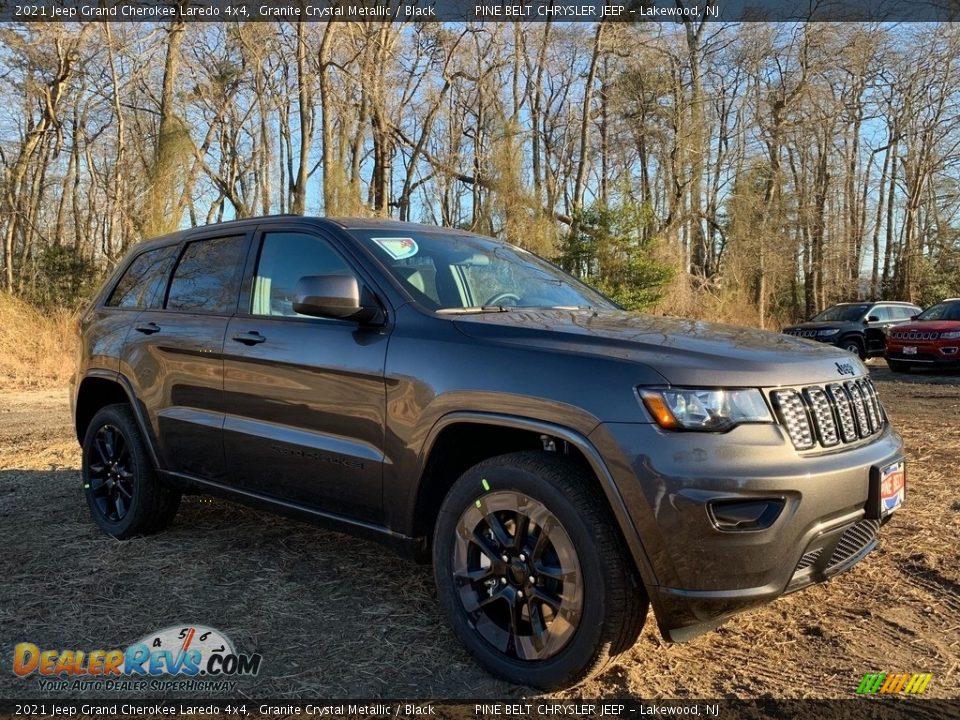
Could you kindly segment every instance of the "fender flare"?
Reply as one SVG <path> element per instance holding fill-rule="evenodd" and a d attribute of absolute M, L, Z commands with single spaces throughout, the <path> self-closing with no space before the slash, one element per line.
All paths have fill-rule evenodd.
<path fill-rule="evenodd" d="M 118 371 L 96 368 L 89 370 L 77 385 L 77 402 L 79 402 L 80 389 L 84 381 L 91 378 L 110 381 L 121 387 L 127 397 L 127 401 L 131 408 L 154 467 L 158 470 L 162 469 L 159 462 L 154 442 L 154 437 L 143 413 L 143 409 L 140 403 L 136 401 L 132 385 L 128 379 Z M 76 425 L 76 415 L 73 421 Z"/>
<path fill-rule="evenodd" d="M 485 424 L 535 432 L 559 438 L 569 443 L 582 453 L 598 481 L 643 583 L 647 587 L 658 587 L 652 565 L 618 487 L 603 458 L 590 441 L 581 433 L 553 423 L 513 415 L 471 411 L 456 411 L 443 416 L 437 420 L 427 435 L 420 456 L 421 473 L 440 433 L 448 426 L 459 423 Z"/>

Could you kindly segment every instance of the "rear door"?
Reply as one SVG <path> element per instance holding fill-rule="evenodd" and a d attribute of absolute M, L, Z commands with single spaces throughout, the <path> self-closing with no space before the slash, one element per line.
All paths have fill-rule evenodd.
<path fill-rule="evenodd" d="M 243 234 L 219 235 L 191 239 L 182 245 L 162 307 L 145 309 L 137 318 L 124 346 L 122 360 L 154 433 L 161 465 L 166 470 L 212 480 L 223 480 L 225 473 L 222 434 L 224 416 L 223 399 L 223 346 L 228 320 L 236 310 L 241 278 L 250 237 Z"/>
<path fill-rule="evenodd" d="M 366 280 L 333 239 L 312 230 L 267 228 L 256 239 L 259 248 L 241 310 L 230 322 L 224 347 L 226 416 L 224 436 L 230 483 L 241 490 L 283 499 L 335 514 L 375 522 L 380 520 L 385 406 L 384 371 L 388 334 L 384 328 L 363 327 L 354 322 L 301 316 L 292 310 L 293 289 L 300 276 L 353 273 L 363 285 Z"/>

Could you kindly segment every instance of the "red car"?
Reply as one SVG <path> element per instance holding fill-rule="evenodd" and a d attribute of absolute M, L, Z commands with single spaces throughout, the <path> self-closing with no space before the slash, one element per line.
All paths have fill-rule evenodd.
<path fill-rule="evenodd" d="M 930 307 L 910 321 L 892 328 L 886 338 L 885 357 L 890 369 L 895 372 L 907 372 L 912 367 L 960 367 L 960 298 L 950 298 Z"/>

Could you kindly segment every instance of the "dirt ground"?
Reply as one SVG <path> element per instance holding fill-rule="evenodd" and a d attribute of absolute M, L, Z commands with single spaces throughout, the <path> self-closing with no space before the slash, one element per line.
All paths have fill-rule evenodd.
<path fill-rule="evenodd" d="M 260 677 L 239 683 L 236 693 L 246 697 L 299 698 L 471 698 L 531 695 L 531 690 L 496 681 L 479 669 L 459 646 L 439 613 L 429 568 L 397 557 L 380 546 L 216 500 L 186 497 L 173 527 L 163 534 L 125 542 L 110 539 L 92 526 L 81 492 L 78 445 L 71 432 L 66 390 L 0 393 L 0 679 L 0 698 L 49 696 L 34 679 L 19 679 L 10 672 L 13 645 L 29 641 L 43 648 L 103 649 L 126 646 L 149 632 L 180 623 L 201 623 L 225 631 L 240 651 L 263 654 Z M 881 363 L 870 363 L 888 413 L 907 441 L 909 502 L 884 529 L 880 549 L 843 576 L 727 622 L 722 628 L 686 645 L 665 645 L 651 617 L 637 645 L 599 679 L 565 694 L 569 697 L 718 698 L 751 697 L 851 697 L 864 672 L 933 672 L 926 697 L 960 697 L 960 499 L 956 469 L 960 455 L 960 376 L 892 376 Z"/>

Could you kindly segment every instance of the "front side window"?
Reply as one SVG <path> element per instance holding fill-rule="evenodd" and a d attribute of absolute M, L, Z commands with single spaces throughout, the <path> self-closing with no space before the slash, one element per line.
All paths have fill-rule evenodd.
<path fill-rule="evenodd" d="M 185 312 L 196 312 L 220 314 L 231 314 L 236 306 L 244 259 L 245 237 L 236 236 L 189 242 L 186 247 L 172 279 L 166 305 L 167 309 Z"/>
<path fill-rule="evenodd" d="M 300 277 L 318 275 L 348 275 L 353 274 L 349 266 L 326 240 L 310 234 L 297 232 L 275 232 L 264 235 L 253 288 L 251 314 L 258 315 L 294 317 L 309 317 L 293 311 L 293 298 L 296 284 Z"/>
<path fill-rule="evenodd" d="M 461 312 L 467 310 L 501 310 L 512 307 L 543 308 L 561 308 L 582 307 L 616 309 L 615 305 L 598 293 L 555 266 L 520 248 L 485 237 L 440 231 L 394 232 L 355 229 L 350 232 L 373 252 L 384 266 L 419 304 L 438 312 Z"/>
<path fill-rule="evenodd" d="M 107 306 L 112 307 L 142 309 L 155 309 L 161 306 L 168 276 L 176 255 L 178 247 L 174 245 L 144 252 L 133 260 L 120 279 L 107 302 Z"/>

